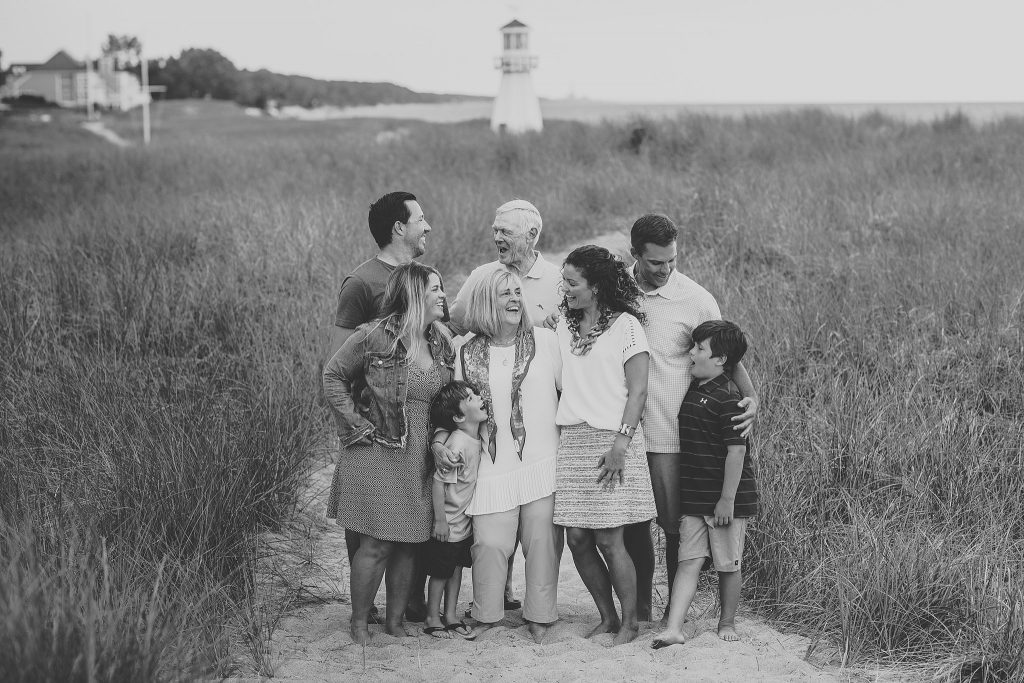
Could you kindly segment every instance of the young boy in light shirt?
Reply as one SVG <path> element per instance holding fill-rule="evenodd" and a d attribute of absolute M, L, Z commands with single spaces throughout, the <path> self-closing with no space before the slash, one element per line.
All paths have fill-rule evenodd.
<path fill-rule="evenodd" d="M 431 405 L 430 414 L 431 424 L 450 433 L 444 443 L 452 454 L 457 466 L 444 472 L 435 471 L 432 483 L 434 518 L 432 537 L 425 544 L 422 556 L 429 579 L 427 605 L 424 633 L 439 638 L 466 637 L 471 635 L 471 629 L 457 617 L 458 599 L 462 581 L 462 568 L 472 566 L 471 548 L 473 543 L 471 519 L 466 512 L 475 490 L 481 456 L 484 446 L 480 435 L 481 425 L 488 419 L 483 400 L 473 385 L 461 380 L 454 380 L 441 388 Z M 443 617 L 441 613 L 442 595 L 444 599 Z"/>

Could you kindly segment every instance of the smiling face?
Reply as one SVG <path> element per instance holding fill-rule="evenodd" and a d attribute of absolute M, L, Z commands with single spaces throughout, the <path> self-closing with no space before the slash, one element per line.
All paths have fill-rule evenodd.
<path fill-rule="evenodd" d="M 455 422 L 462 422 L 467 421 L 473 423 L 479 423 L 487 420 L 487 414 L 484 402 L 481 396 L 471 390 L 468 396 L 460 401 L 459 408 L 461 415 L 461 419 L 456 418 Z"/>
<path fill-rule="evenodd" d="M 675 242 L 665 246 L 661 246 L 651 243 L 644 244 L 642 254 L 631 248 L 631 253 L 637 260 L 637 275 L 638 283 L 644 291 L 651 291 L 666 285 L 672 272 L 675 268 L 677 256 L 677 248 Z"/>
<path fill-rule="evenodd" d="M 562 267 L 562 280 L 561 289 L 564 295 L 566 306 L 570 309 L 585 309 L 596 307 L 597 301 L 594 292 L 578 269 L 571 265 L 567 264 Z"/>
<path fill-rule="evenodd" d="M 424 307 L 426 322 L 429 323 L 442 319 L 446 312 L 445 305 L 445 294 L 442 288 L 439 276 L 435 273 L 431 273 L 428 277 L 424 302 Z"/>
<path fill-rule="evenodd" d="M 401 228 L 401 239 L 409 248 L 414 258 L 423 255 L 426 250 L 426 238 L 431 229 L 418 202 L 407 200 L 405 203 L 410 213 L 409 219 L 403 224 L 395 224 Z"/>
<path fill-rule="evenodd" d="M 723 373 L 726 359 L 721 356 L 713 356 L 710 344 L 710 339 L 706 339 L 692 346 L 689 352 L 689 357 L 692 364 L 690 376 L 703 382 L 711 379 Z"/>
<path fill-rule="evenodd" d="M 534 236 L 529 229 L 524 228 L 512 220 L 508 212 L 496 215 L 492 228 L 494 241 L 497 251 L 499 262 L 507 266 L 511 266 L 518 269 L 526 261 L 532 253 Z"/>
<path fill-rule="evenodd" d="M 501 279 L 496 283 L 495 296 L 495 305 L 498 310 L 498 317 L 503 331 L 507 332 L 519 327 L 522 317 L 522 290 L 521 283 L 515 277 L 506 277 Z"/>

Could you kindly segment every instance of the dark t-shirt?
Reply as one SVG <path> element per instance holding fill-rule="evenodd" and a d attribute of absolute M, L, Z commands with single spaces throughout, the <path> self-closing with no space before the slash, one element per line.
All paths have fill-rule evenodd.
<path fill-rule="evenodd" d="M 353 329 L 377 317 L 388 279 L 396 267 L 386 263 L 375 257 L 359 265 L 344 279 L 339 293 L 335 324 L 338 327 Z"/>
<path fill-rule="evenodd" d="M 731 418 L 742 413 L 738 405 L 743 396 L 727 375 L 723 374 L 700 385 L 698 380 L 693 381 L 683 401 L 679 414 L 680 442 L 680 476 L 681 510 L 684 515 L 711 516 L 722 494 L 728 446 L 742 445 L 746 447 L 741 476 L 735 497 L 734 513 L 735 517 L 751 517 L 757 513 L 758 497 L 750 450 L 746 440 L 735 429 Z"/>

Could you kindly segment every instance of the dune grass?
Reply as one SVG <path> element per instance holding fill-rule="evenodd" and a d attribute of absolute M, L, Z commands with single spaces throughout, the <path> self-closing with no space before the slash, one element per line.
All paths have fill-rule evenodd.
<path fill-rule="evenodd" d="M 855 121 L 811 111 L 732 120 L 698 117 L 594 126 L 553 121 L 541 135 L 495 139 L 482 121 L 453 125 L 373 121 L 299 122 L 204 116 L 198 103 L 161 119 L 153 147 L 119 150 L 66 130 L 64 146 L 46 145 L 35 126 L 8 118 L 0 126 L 0 570 L 0 657 L 2 680 L 183 680 L 235 670 L 228 645 L 251 625 L 258 535 L 286 518 L 327 422 L 317 399 L 318 377 L 338 285 L 345 272 L 374 252 L 364 224 L 367 204 L 385 191 L 402 188 L 418 194 L 433 228 L 426 259 L 454 276 L 492 257 L 487 232 L 494 207 L 513 196 L 533 200 L 546 219 L 541 248 L 578 244 L 595 234 L 627 228 L 644 211 L 665 211 L 681 225 L 681 269 L 715 293 L 727 318 L 742 324 L 754 340 L 748 363 L 759 384 L 763 405 L 755 439 L 765 506 L 750 535 L 746 598 L 765 614 L 839 645 L 845 662 L 923 662 L 936 676 L 1024 679 L 1022 599 L 1024 444 L 1024 123 L 1012 120 L 975 128 L 962 116 L 910 126 L 874 114 Z M 378 145 L 376 134 L 400 128 L 408 133 Z"/>

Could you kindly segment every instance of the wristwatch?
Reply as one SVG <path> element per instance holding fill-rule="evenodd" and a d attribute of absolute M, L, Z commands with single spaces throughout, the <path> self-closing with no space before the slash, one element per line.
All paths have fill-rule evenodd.
<path fill-rule="evenodd" d="M 622 423 L 618 430 L 618 434 L 620 434 L 631 438 L 635 430 L 635 428 L 625 423 Z"/>

